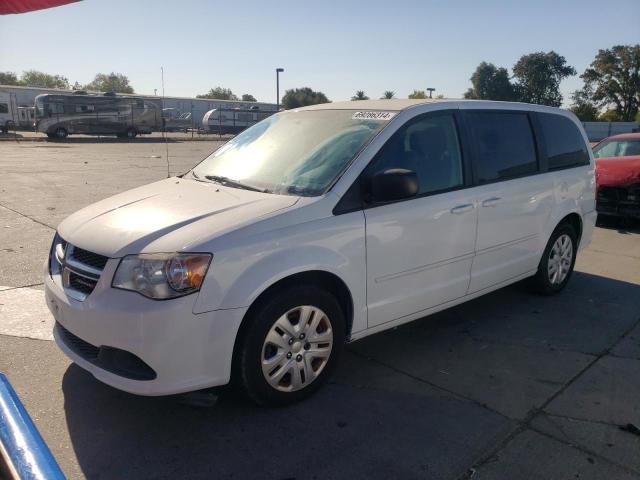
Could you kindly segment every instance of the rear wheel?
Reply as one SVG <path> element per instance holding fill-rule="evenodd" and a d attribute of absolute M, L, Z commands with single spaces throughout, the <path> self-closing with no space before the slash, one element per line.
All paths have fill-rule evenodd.
<path fill-rule="evenodd" d="M 255 309 L 247 320 L 249 323 L 239 343 L 234 370 L 234 379 L 251 399 L 261 404 L 272 405 L 284 405 L 301 400 L 316 391 L 327 379 L 338 360 L 345 338 L 345 324 L 344 315 L 336 299 L 329 293 L 315 286 L 298 286 L 281 291 Z"/>
<path fill-rule="evenodd" d="M 63 139 L 67 138 L 68 134 L 68 131 L 64 128 L 60 127 L 55 130 L 55 138 L 62 139 Z"/>
<path fill-rule="evenodd" d="M 575 231 L 571 225 L 563 223 L 556 228 L 549 240 L 539 264 L 538 270 L 536 274 L 532 279 L 533 286 L 538 292 L 547 295 L 552 295 L 562 290 L 568 282 L 574 269 L 575 260 L 577 249 L 577 237 Z"/>
<path fill-rule="evenodd" d="M 130 139 L 134 139 L 137 135 L 138 133 L 136 129 L 134 128 L 129 128 L 125 133 L 126 138 Z"/>

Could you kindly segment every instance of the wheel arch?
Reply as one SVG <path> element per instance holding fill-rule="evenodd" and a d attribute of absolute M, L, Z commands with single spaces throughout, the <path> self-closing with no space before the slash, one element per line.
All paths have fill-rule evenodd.
<path fill-rule="evenodd" d="M 289 275 L 276 281 L 261 292 L 250 305 L 243 318 L 239 328 L 234 342 L 233 355 L 233 364 L 235 365 L 238 352 L 238 344 L 244 336 L 249 325 L 249 320 L 254 312 L 272 296 L 290 287 L 304 284 L 319 285 L 325 288 L 333 294 L 338 302 L 344 314 L 346 325 L 345 338 L 349 339 L 353 325 L 354 309 L 353 299 L 351 292 L 345 282 L 336 274 L 323 270 L 308 270 Z"/>

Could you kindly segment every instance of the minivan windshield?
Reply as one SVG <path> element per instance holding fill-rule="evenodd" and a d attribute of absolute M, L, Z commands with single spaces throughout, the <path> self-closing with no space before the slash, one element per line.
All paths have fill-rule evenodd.
<path fill-rule="evenodd" d="M 220 182 L 233 187 L 254 189 L 270 193 L 310 196 L 320 195 L 326 190 L 359 151 L 388 121 L 392 114 L 383 115 L 387 120 L 365 119 L 358 112 L 347 110 L 319 110 L 315 111 L 290 111 L 271 116 L 239 134 L 195 167 L 192 172 L 196 178 Z"/>

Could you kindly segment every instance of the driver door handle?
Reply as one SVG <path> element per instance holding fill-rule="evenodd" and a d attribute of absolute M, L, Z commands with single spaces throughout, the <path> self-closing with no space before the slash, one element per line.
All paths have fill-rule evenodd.
<path fill-rule="evenodd" d="M 497 205 L 501 200 L 501 197 L 492 197 L 488 199 L 487 199 L 482 202 L 482 206 L 485 207 L 493 207 Z"/>
<path fill-rule="evenodd" d="M 455 207 L 451 208 L 450 212 L 453 214 L 461 214 L 473 210 L 474 206 L 473 204 L 462 204 L 464 205 L 459 205 Z"/>

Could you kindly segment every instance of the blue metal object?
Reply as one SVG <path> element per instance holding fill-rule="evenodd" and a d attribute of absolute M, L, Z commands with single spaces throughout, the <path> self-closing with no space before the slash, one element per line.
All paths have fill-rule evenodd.
<path fill-rule="evenodd" d="M 10 474 L 21 480 L 65 480 L 64 475 L 5 375 L 0 372 L 0 459 L 6 463 Z"/>

